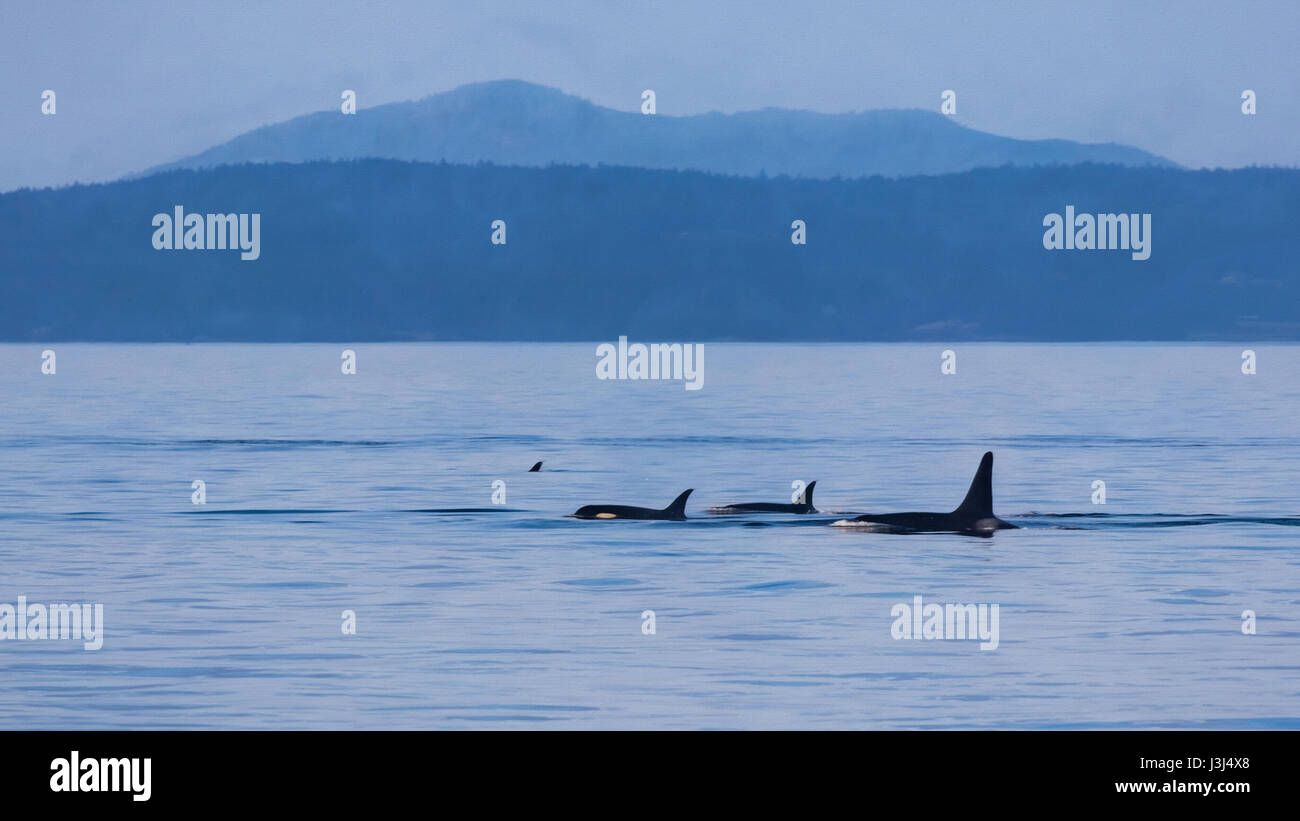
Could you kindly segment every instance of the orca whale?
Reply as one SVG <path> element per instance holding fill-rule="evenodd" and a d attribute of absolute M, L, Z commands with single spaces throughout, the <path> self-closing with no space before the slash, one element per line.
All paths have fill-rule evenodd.
<path fill-rule="evenodd" d="M 630 519 L 686 521 L 685 504 L 693 489 L 688 489 L 679 495 L 672 503 L 662 510 L 624 505 L 588 505 L 580 508 L 571 516 L 582 519 Z"/>
<path fill-rule="evenodd" d="M 813 505 L 813 491 L 817 481 L 813 481 L 806 486 L 803 495 L 803 502 L 787 504 L 779 503 L 741 503 L 709 508 L 708 513 L 722 515 L 753 512 L 769 512 L 803 514 L 818 512 Z"/>
<path fill-rule="evenodd" d="M 528 472 L 539 472 L 541 468 L 543 463 L 542 461 L 538 461 L 530 468 Z"/>
<path fill-rule="evenodd" d="M 994 531 L 1002 529 L 1018 529 L 1017 526 L 999 519 L 993 514 L 992 487 L 993 452 L 985 452 L 965 499 L 957 508 L 950 513 L 912 512 L 884 514 L 864 514 L 853 519 L 834 522 L 833 526 L 866 528 L 891 533 L 954 532 L 970 535 L 991 536 Z"/>

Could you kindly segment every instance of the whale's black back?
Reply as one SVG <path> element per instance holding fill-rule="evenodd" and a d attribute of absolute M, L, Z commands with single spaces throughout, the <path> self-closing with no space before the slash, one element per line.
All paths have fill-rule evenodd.
<path fill-rule="evenodd" d="M 580 508 L 571 516 L 582 519 L 632 519 L 686 521 L 685 504 L 692 491 L 690 488 L 682 493 L 669 505 L 663 509 L 658 509 L 621 505 L 588 505 Z"/>
<path fill-rule="evenodd" d="M 710 509 L 710 512 L 717 513 L 775 512 L 800 514 L 817 512 L 813 505 L 813 492 L 817 481 L 813 481 L 806 486 L 802 495 L 802 502 L 796 503 L 741 503 L 728 505 Z"/>
<path fill-rule="evenodd" d="M 961 504 L 950 513 L 914 512 L 883 514 L 866 514 L 855 518 L 851 522 L 882 525 L 896 532 L 955 532 L 989 535 L 994 530 L 1018 528 L 1016 526 L 996 518 L 993 512 L 992 489 L 993 452 L 985 452 L 966 495 Z"/>

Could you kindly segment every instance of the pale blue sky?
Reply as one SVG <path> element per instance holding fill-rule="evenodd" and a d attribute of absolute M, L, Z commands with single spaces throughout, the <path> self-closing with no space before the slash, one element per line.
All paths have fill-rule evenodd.
<path fill-rule="evenodd" d="M 1300 10 L 1298 3 L 1092 2 L 833 3 L 829 2 L 504 2 L 500 3 L 132 2 L 91 4 L 0 0 L 0 189 L 108 179 L 194 153 L 261 125 L 336 106 L 342 88 L 356 89 L 361 107 L 422 97 L 473 81 L 516 78 L 549 85 L 611 107 L 635 111 L 643 88 L 656 90 L 659 114 L 727 112 L 773 106 L 835 112 L 887 107 L 937 108 L 944 88 L 958 91 L 958 119 L 969 126 L 1007 136 L 1125 142 L 1191 166 L 1300 165 L 1300 61 L 1296 56 Z M 48 87 L 58 92 L 57 116 L 40 115 L 40 93 Z M 1258 115 L 1242 116 L 1239 96 L 1246 87 L 1258 93 Z"/>

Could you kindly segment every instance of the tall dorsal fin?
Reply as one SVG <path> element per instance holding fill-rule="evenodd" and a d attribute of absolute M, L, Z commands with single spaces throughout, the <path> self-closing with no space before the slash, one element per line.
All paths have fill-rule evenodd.
<path fill-rule="evenodd" d="M 993 517 L 992 478 L 993 452 L 985 452 L 965 498 L 959 507 L 953 511 L 953 515 L 959 515 L 975 519 L 988 518 Z"/>

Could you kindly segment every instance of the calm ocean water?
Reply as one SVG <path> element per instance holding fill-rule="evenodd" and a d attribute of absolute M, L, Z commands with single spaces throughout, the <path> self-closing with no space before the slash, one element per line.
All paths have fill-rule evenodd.
<path fill-rule="evenodd" d="M 686 392 L 681 382 L 598 381 L 594 344 L 356 344 L 358 374 L 340 373 L 340 345 L 0 345 L 0 602 L 102 602 L 104 647 L 93 653 L 75 641 L 0 640 L 0 728 L 1298 728 L 1300 717 L 1300 346 L 1257 346 L 1258 374 L 1242 375 L 1240 345 L 705 345 L 704 389 Z M 961 499 L 983 451 L 993 450 L 996 513 L 1024 527 L 984 539 L 945 534 L 902 536 L 830 528 L 840 515 L 709 517 L 704 508 L 729 502 L 789 500 L 792 482 L 817 480 L 816 506 L 831 511 L 951 510 Z M 1000 646 L 983 652 L 976 642 L 894 640 L 890 608 L 919 594 L 930 602 L 999 604 Z M 564 517 L 582 504 L 604 502 L 662 507 L 690 486 L 689 522 L 588 522 Z M 940 375 L 942 348 L 958 351 L 958 373 Z M 57 375 L 40 373 L 43 348 L 57 351 Z M 191 504 L 193 480 L 206 482 L 206 505 Z M 1242 611 L 1257 613 L 1257 634 L 1242 634 Z M 342 634 L 342 611 L 356 612 L 356 635 Z M 1106 505 L 1092 504 L 1094 479 L 1106 482 Z M 642 634 L 644 610 L 655 611 L 655 634 Z M 506 504 L 493 505 L 494 481 L 505 482 Z"/>

